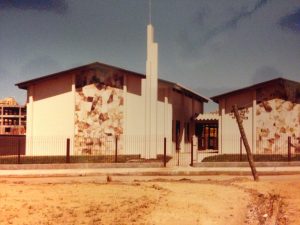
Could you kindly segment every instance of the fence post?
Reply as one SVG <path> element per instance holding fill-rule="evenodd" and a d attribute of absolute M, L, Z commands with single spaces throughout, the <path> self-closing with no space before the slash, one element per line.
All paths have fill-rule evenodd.
<path fill-rule="evenodd" d="M 193 136 L 191 136 L 191 142 L 190 140 L 191 146 L 191 161 L 190 166 L 193 166 Z"/>
<path fill-rule="evenodd" d="M 242 137 L 240 137 L 240 161 L 242 161 Z"/>
<path fill-rule="evenodd" d="M 288 136 L 288 160 L 290 163 L 291 159 L 291 138 L 292 137 Z"/>
<path fill-rule="evenodd" d="M 118 161 L 118 136 L 115 136 L 115 163 L 119 162 Z"/>
<path fill-rule="evenodd" d="M 66 163 L 70 163 L 70 140 L 71 139 L 67 138 L 66 147 Z"/>
<path fill-rule="evenodd" d="M 177 166 L 181 165 L 180 164 L 180 157 L 179 150 L 177 150 Z"/>
<path fill-rule="evenodd" d="M 17 145 L 18 149 L 18 164 L 21 164 L 21 148 L 20 139 L 18 136 L 18 147 Z"/>
<path fill-rule="evenodd" d="M 166 151 L 166 137 L 164 137 L 164 158 L 163 159 L 164 163 L 164 167 L 166 167 L 167 160 L 166 157 L 167 152 Z"/>

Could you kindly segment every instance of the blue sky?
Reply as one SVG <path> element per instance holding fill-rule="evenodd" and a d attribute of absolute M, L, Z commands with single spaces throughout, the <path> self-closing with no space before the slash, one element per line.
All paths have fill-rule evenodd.
<path fill-rule="evenodd" d="M 152 0 L 152 22 L 155 28 L 155 38 L 159 45 L 159 77 L 165 79 L 179 83 L 208 97 L 280 76 L 289 79 L 300 81 L 300 1 L 294 0 Z M 146 26 L 148 22 L 148 0 L 50 0 L 46 1 L 32 0 L 23 1 L 15 0 L 0 0 L 0 97 L 13 96 L 23 105 L 26 99 L 26 92 L 17 88 L 13 85 L 19 82 L 97 61 L 113 65 L 145 74 L 146 45 Z M 207 110 L 214 109 L 210 105 Z"/>

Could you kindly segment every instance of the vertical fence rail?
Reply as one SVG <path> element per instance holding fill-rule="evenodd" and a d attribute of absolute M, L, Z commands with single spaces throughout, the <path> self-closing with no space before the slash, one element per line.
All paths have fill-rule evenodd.
<path fill-rule="evenodd" d="M 164 152 L 163 161 L 164 167 L 166 167 L 167 161 L 167 151 L 166 146 L 167 142 L 166 141 L 166 137 L 164 137 Z"/>
<path fill-rule="evenodd" d="M 71 139 L 67 138 L 66 145 L 66 163 L 70 163 L 70 140 Z"/>
<path fill-rule="evenodd" d="M 288 140 L 288 160 L 290 163 L 291 159 L 291 138 L 289 135 Z"/>
<path fill-rule="evenodd" d="M 118 136 L 116 136 L 115 139 L 115 163 L 119 162 L 118 161 Z"/>
<path fill-rule="evenodd" d="M 180 149 L 178 149 L 177 151 L 176 149 L 177 159 L 177 166 L 181 165 L 180 164 Z"/>
<path fill-rule="evenodd" d="M 239 161 L 243 161 L 242 154 L 242 149 L 243 141 L 241 136 L 240 138 L 240 148 Z"/>
<path fill-rule="evenodd" d="M 191 145 L 191 161 L 190 166 L 193 166 L 194 165 L 194 161 L 193 152 L 194 152 L 193 147 L 193 138 L 192 136 L 190 141 Z"/>
<path fill-rule="evenodd" d="M 21 141 L 19 138 L 17 143 L 19 144 L 17 144 L 18 158 L 17 163 L 20 164 L 21 164 Z"/>

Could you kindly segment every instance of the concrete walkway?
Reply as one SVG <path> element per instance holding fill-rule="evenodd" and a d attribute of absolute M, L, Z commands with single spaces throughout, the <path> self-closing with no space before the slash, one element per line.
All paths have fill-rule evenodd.
<path fill-rule="evenodd" d="M 105 176 L 109 175 L 114 176 L 187 176 L 222 175 L 236 175 L 246 176 L 251 175 L 251 170 L 247 167 L 171 167 L 167 168 L 82 168 L 60 169 L 53 168 L 51 169 L 10 169 L 0 170 L 0 177 L 51 177 L 74 176 Z M 300 174 L 300 166 L 286 167 L 257 167 L 258 174 L 262 176 L 269 175 L 289 175 Z"/>

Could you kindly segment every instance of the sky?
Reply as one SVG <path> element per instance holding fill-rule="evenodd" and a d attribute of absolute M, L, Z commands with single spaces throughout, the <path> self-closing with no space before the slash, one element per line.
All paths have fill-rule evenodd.
<path fill-rule="evenodd" d="M 300 82 L 300 0 L 159 0 L 152 0 L 152 23 L 155 29 L 155 39 L 159 46 L 159 77 L 180 84 L 197 92 L 201 95 L 209 97 L 278 77 L 282 77 Z M 18 89 L 15 84 L 24 81 L 97 61 L 141 73 L 145 73 L 146 47 L 146 27 L 149 21 L 149 0 L 143 0 L 31 0 L 0 0 L 0 99 L 9 96 L 15 97 L 20 104 L 26 104 L 26 91 Z M 216 105 L 211 104 L 206 107 L 206 111 L 214 110 Z"/>

